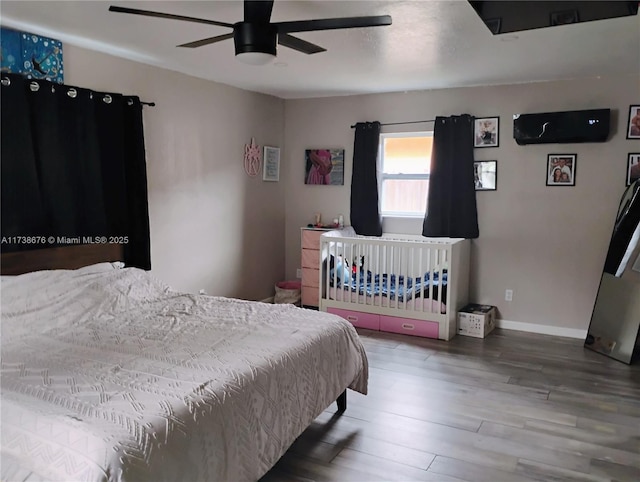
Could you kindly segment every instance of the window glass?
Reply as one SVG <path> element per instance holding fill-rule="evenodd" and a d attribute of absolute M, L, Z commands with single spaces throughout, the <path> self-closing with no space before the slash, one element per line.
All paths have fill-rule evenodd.
<path fill-rule="evenodd" d="M 431 154 L 433 141 L 432 132 L 418 132 L 416 133 L 388 134 L 381 134 L 380 163 L 380 173 L 379 180 L 380 184 L 381 214 L 386 215 L 409 216 L 424 216 L 428 192 Z"/>

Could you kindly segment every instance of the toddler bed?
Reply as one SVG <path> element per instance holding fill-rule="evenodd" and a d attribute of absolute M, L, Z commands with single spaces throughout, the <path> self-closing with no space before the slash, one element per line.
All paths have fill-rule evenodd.
<path fill-rule="evenodd" d="M 321 236 L 321 254 L 322 262 L 319 287 L 320 310 L 340 315 L 359 327 L 448 340 L 456 334 L 456 314 L 468 301 L 469 239 L 429 238 L 411 235 L 385 235 L 381 237 L 357 236 L 352 228 L 328 232 Z"/>

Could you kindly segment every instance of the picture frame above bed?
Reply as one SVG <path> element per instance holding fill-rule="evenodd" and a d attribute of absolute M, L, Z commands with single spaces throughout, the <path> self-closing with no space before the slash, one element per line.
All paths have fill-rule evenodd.
<path fill-rule="evenodd" d="M 63 53 L 63 43 L 59 40 L 45 37 L 28 32 L 14 30 L 6 27 L 0 28 L 2 40 L 2 54 L 0 58 L 0 68 L 1 72 L 22 74 L 29 79 L 43 79 L 60 84 L 64 84 Z"/>

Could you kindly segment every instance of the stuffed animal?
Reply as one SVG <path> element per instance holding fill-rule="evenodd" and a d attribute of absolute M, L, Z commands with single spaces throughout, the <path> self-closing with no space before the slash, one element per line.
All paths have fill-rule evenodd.
<path fill-rule="evenodd" d="M 357 273 L 358 269 L 358 267 L 361 272 L 364 270 L 364 261 L 365 257 L 360 255 L 359 259 L 357 256 L 353 258 L 352 271 L 353 273 Z"/>
<path fill-rule="evenodd" d="M 347 262 L 343 258 L 342 256 L 337 256 L 337 259 L 331 254 L 329 264 L 330 274 L 330 278 L 333 279 L 335 274 L 336 278 L 341 281 L 350 279 L 350 270 Z"/>

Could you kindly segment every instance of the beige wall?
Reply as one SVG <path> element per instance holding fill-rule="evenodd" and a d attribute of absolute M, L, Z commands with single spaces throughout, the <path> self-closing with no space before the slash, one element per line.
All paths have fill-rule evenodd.
<path fill-rule="evenodd" d="M 152 272 L 179 290 L 195 292 L 203 288 L 210 294 L 257 299 L 263 299 L 273 295 L 273 284 L 284 276 L 284 183 L 262 182 L 261 177 L 249 178 L 243 171 L 244 146 L 254 136 L 258 145 L 283 146 L 284 102 L 274 97 L 253 93 L 68 45 L 65 45 L 65 83 L 93 89 L 137 95 L 144 101 L 156 101 L 156 107 L 144 107 L 151 239 Z"/>
<path fill-rule="evenodd" d="M 480 237 L 472 243 L 471 301 L 497 305 L 501 319 L 539 326 L 542 331 L 578 334 L 588 327 L 619 199 L 624 189 L 627 153 L 640 151 L 639 141 L 625 140 L 625 131 L 629 105 L 639 102 L 640 77 L 631 76 L 620 78 L 585 79 L 557 82 L 314 99 L 288 100 L 285 104 L 285 164 L 289 167 L 282 177 L 286 185 L 286 274 L 294 278 L 299 262 L 300 227 L 310 222 L 314 212 L 320 211 L 327 220 L 342 212 L 348 222 L 353 149 L 353 131 L 349 126 L 359 121 L 394 122 L 429 119 L 436 116 L 467 113 L 477 116 L 500 116 L 500 147 L 474 150 L 476 160 L 498 160 L 497 191 L 477 193 Z M 512 136 L 512 114 L 586 109 L 611 107 L 613 124 L 610 139 L 607 143 L 518 146 Z M 341 147 L 345 149 L 345 186 L 304 186 L 304 149 L 312 147 Z M 576 187 L 546 187 L 546 158 L 548 153 L 576 153 Z M 385 223 L 385 231 L 420 233 L 421 220 L 406 220 L 401 223 Z M 513 302 L 503 301 L 506 288 L 514 289 Z M 403 130 L 425 128 L 431 125 L 413 125 Z M 395 132 L 387 126 L 383 132 Z"/>
<path fill-rule="evenodd" d="M 273 282 L 294 276 L 299 264 L 299 228 L 312 220 L 313 212 L 320 211 L 327 220 L 342 213 L 348 223 L 353 131 L 349 126 L 357 121 L 378 120 L 385 122 L 430 119 L 438 115 L 468 113 L 478 116 L 501 116 L 500 148 L 475 150 L 476 159 L 498 159 L 498 191 L 477 193 L 481 236 L 472 243 L 471 301 L 498 305 L 501 319 L 572 330 L 587 330 L 618 200 L 622 192 L 627 153 L 639 151 L 635 141 L 625 140 L 624 130 L 629 104 L 638 102 L 639 77 L 591 79 L 560 82 L 285 101 L 269 96 L 249 92 L 71 46 L 65 46 L 66 83 L 94 89 L 134 94 L 158 104 L 144 111 L 149 193 L 153 273 L 178 289 L 193 292 L 203 288 L 210 294 L 260 299 L 273 295 Z M 601 144 L 518 146 L 512 138 L 512 114 L 606 107 L 614 109 L 611 141 Z M 303 150 L 312 147 L 342 147 L 346 148 L 345 186 L 304 186 Z M 269 183 L 245 175 L 242 166 L 243 147 L 253 135 L 259 145 L 282 146 L 281 183 Z M 545 187 L 546 155 L 553 152 L 577 153 L 576 187 Z M 422 220 L 385 221 L 385 231 L 419 233 Z M 504 289 L 514 289 L 513 302 L 504 302 Z M 402 130 L 426 127 L 418 124 Z"/>

